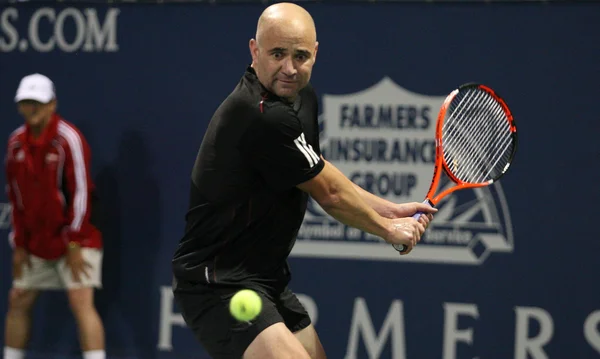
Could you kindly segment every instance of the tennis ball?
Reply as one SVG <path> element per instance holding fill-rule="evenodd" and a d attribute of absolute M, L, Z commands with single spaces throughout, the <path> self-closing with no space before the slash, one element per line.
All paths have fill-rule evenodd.
<path fill-rule="evenodd" d="M 239 291 L 231 298 L 230 305 L 230 312 L 233 317 L 239 321 L 250 321 L 257 317 L 261 311 L 262 307 L 262 300 L 256 292 L 252 290 L 248 289 L 244 289 Z"/>

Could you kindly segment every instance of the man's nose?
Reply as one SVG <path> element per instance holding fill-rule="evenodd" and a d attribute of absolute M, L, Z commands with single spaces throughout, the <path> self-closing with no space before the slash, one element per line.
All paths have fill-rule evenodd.
<path fill-rule="evenodd" d="M 293 61 L 292 58 L 289 57 L 285 59 L 283 63 L 282 70 L 283 73 L 288 76 L 292 76 L 296 74 L 297 70 L 296 69 Z"/>

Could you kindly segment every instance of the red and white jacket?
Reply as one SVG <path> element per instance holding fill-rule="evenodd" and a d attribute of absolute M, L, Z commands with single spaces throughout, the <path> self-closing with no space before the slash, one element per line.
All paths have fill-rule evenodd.
<path fill-rule="evenodd" d="M 102 248 L 102 237 L 100 231 L 90 223 L 91 205 L 91 197 L 95 188 L 90 173 L 91 152 L 87 141 L 75 126 L 61 118 L 58 114 L 54 114 L 41 135 L 37 138 L 33 138 L 27 125 L 21 126 L 10 135 L 5 163 L 6 168 L 7 190 L 12 209 L 12 237 L 15 246 L 25 248 L 33 255 L 47 259 L 55 259 L 65 254 L 69 241 L 76 241 L 83 247 Z"/>

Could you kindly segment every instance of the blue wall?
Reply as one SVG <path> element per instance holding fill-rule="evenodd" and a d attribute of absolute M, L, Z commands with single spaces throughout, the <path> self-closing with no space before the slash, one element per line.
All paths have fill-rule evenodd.
<path fill-rule="evenodd" d="M 498 185 L 479 191 L 466 191 L 443 203 L 434 226 L 414 253 L 400 259 L 391 247 L 338 226 L 313 205 L 290 262 L 293 270 L 292 289 L 304 296 L 330 358 L 592 358 L 600 356 L 600 297 L 597 273 L 600 234 L 596 222 L 600 153 L 597 103 L 600 51 L 598 40 L 600 4 L 435 4 L 313 3 L 304 5 L 315 17 L 320 48 L 312 80 L 322 100 L 323 149 L 341 139 L 367 138 L 388 140 L 433 137 L 432 125 L 418 132 L 366 128 L 354 133 L 339 126 L 345 105 L 362 111 L 367 106 L 403 106 L 428 111 L 434 119 L 444 96 L 461 83 L 475 81 L 487 84 L 502 94 L 514 113 L 521 141 L 514 165 Z M 183 229 L 191 167 L 211 113 L 235 85 L 250 60 L 247 45 L 263 6 L 258 4 L 201 5 L 84 5 L 73 7 L 20 4 L 0 7 L 0 133 L 5 137 L 21 123 L 12 99 L 21 76 L 41 71 L 56 82 L 61 114 L 81 128 L 93 148 L 93 172 L 105 205 L 105 287 L 96 299 L 107 330 L 107 354 L 112 358 L 204 358 L 201 348 L 183 326 L 170 300 L 170 258 Z M 47 293 L 38 304 L 31 349 L 34 358 L 79 356 L 75 328 L 63 293 Z M 377 181 L 414 174 L 417 186 L 398 195 L 383 186 L 374 187 L 377 193 L 397 201 L 422 201 L 428 185 L 431 165 L 424 153 L 421 159 L 404 163 L 331 160 L 359 182 L 369 173 Z M 3 322 L 10 279 L 10 247 L 0 244 L 0 318 Z M 8 234 L 5 217 L 2 237 Z"/>

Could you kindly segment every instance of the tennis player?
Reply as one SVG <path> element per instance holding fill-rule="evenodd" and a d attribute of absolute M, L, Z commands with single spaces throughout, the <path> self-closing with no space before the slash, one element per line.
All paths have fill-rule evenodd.
<path fill-rule="evenodd" d="M 309 82 L 318 51 L 315 25 L 309 13 L 299 6 L 288 3 L 278 3 L 267 8 L 259 18 L 255 38 L 248 42 L 252 60 L 236 87 L 215 112 L 208 127 L 192 171 L 190 201 L 186 230 L 173 257 L 174 295 L 186 322 L 208 353 L 215 359 L 236 358 L 268 358 L 321 359 L 326 357 L 323 347 L 306 311 L 288 286 L 291 277 L 287 260 L 304 217 L 309 194 L 328 213 L 341 222 L 380 237 L 389 243 L 400 243 L 409 247 L 408 253 L 416 245 L 436 210 L 419 203 L 395 204 L 374 196 L 355 185 L 320 154 L 317 97 Z M 263 309 L 258 318 L 250 322 L 238 322 L 228 313 L 228 304 L 231 297 L 241 288 L 252 288 L 263 298 Z M 417 221 L 410 217 L 419 210 L 426 213 Z"/>

